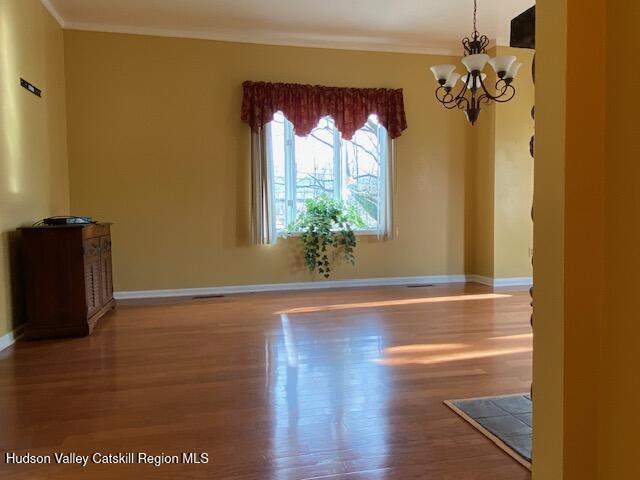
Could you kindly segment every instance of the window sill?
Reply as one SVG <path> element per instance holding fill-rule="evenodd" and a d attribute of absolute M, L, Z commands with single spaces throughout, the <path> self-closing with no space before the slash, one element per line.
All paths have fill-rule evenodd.
<path fill-rule="evenodd" d="M 378 232 L 374 230 L 354 230 L 355 235 L 358 236 L 377 236 Z M 278 232 L 277 234 L 277 238 L 297 237 L 301 237 L 301 233 L 290 233 Z"/>

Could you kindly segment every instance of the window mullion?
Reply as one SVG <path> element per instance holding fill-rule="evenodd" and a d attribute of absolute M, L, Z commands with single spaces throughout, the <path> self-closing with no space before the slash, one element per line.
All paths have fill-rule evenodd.
<path fill-rule="evenodd" d="M 285 211 L 286 225 L 289 225 L 295 221 L 297 212 L 296 203 L 296 197 L 297 193 L 296 188 L 297 176 L 295 160 L 295 135 L 293 129 L 293 124 L 289 121 L 285 119 L 284 137 L 285 143 L 284 149 L 285 157 L 285 195 L 286 207 Z"/>
<path fill-rule="evenodd" d="M 341 146 L 341 135 L 334 123 L 333 128 L 333 159 L 334 181 L 334 198 L 337 200 L 342 200 L 343 172 L 341 154 L 342 149 Z"/>
<path fill-rule="evenodd" d="M 392 236 L 394 232 L 390 231 L 391 227 L 391 199 L 393 186 L 391 183 L 391 155 L 387 132 L 383 125 L 378 125 L 377 131 L 378 143 L 379 167 L 379 183 L 380 187 L 378 191 L 378 232 L 383 232 L 387 236 Z"/>

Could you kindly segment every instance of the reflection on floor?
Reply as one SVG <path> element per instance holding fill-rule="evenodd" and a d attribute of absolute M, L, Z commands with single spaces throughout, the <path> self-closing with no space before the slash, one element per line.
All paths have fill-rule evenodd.
<path fill-rule="evenodd" d="M 445 406 L 443 400 L 525 392 L 531 382 L 531 343 L 528 293 L 524 290 L 498 290 L 473 284 L 414 289 L 398 287 L 239 295 L 210 299 L 165 301 L 162 305 L 124 304 L 88 338 L 39 342 L 21 342 L 0 354 L 0 450 L 35 454 L 144 452 L 155 455 L 205 451 L 210 456 L 207 464 L 121 465 L 0 465 L 1 478 L 102 479 L 120 478 L 263 479 L 457 479 L 526 480 L 530 475 Z"/>

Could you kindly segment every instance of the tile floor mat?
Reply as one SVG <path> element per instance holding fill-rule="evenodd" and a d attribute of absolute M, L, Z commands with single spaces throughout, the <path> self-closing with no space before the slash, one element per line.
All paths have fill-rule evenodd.
<path fill-rule="evenodd" d="M 444 403 L 522 465 L 529 469 L 531 468 L 532 413 L 532 402 L 529 394 L 514 395 L 453 400 L 445 401 Z"/>

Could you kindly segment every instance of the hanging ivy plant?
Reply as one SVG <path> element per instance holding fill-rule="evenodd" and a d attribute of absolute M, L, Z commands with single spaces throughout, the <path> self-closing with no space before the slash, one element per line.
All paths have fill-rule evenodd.
<path fill-rule="evenodd" d="M 288 227 L 288 233 L 293 234 L 299 234 L 303 245 L 303 252 L 305 264 L 311 273 L 317 272 L 328 279 L 331 273 L 331 261 L 343 259 L 350 264 L 355 264 L 354 252 L 356 245 L 356 237 L 352 228 L 362 228 L 366 225 L 354 207 L 346 207 L 343 202 L 324 195 L 314 199 L 309 199 L 305 201 L 304 211 L 300 212 L 295 222 Z"/>

